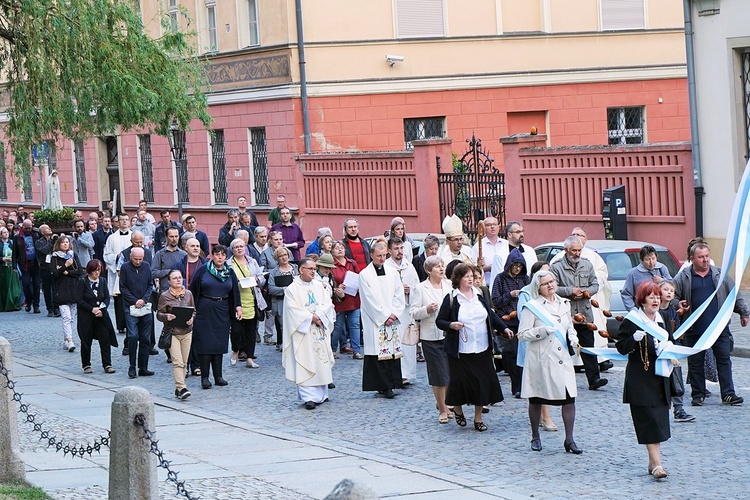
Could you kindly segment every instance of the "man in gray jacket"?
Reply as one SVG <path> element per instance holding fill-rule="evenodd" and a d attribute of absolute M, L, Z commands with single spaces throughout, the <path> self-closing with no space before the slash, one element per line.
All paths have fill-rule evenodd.
<path fill-rule="evenodd" d="M 587 327 L 586 323 L 593 323 L 594 318 L 590 301 L 590 297 L 597 293 L 599 286 L 593 265 L 589 260 L 580 257 L 583 246 L 581 239 L 576 236 L 569 236 L 564 242 L 565 256 L 551 265 L 551 270 L 557 279 L 558 285 L 557 294 L 570 300 L 571 316 L 579 314 L 585 317 L 584 323 L 573 323 L 578 336 L 580 345 L 584 347 L 594 347 L 594 332 Z M 596 356 L 590 354 L 580 353 L 583 362 L 590 390 L 596 390 L 608 383 L 608 379 L 600 377 L 600 372 Z"/>
<path fill-rule="evenodd" d="M 74 253 L 78 256 L 81 266 L 84 269 L 93 256 L 95 243 L 94 241 L 93 234 L 91 231 L 86 230 L 86 225 L 82 219 L 75 222 L 75 231 L 73 234 L 72 245 Z"/>
<path fill-rule="evenodd" d="M 692 265 L 683 269 L 675 278 L 675 296 L 682 306 L 689 306 L 683 319 L 708 299 L 713 292 L 717 292 L 707 308 L 690 329 L 685 333 L 684 340 L 686 346 L 694 346 L 718 313 L 721 306 L 726 300 L 729 293 L 735 285 L 732 279 L 728 276 L 719 284 L 721 269 L 710 264 L 710 248 L 704 243 L 699 243 L 690 248 L 689 253 Z M 732 336 L 727 325 L 711 347 L 716 360 L 722 403 L 728 405 L 741 405 L 745 399 L 736 395 L 734 389 L 730 354 L 733 342 Z M 688 378 L 691 386 L 692 406 L 702 406 L 706 396 L 705 367 L 705 352 L 703 351 L 688 357 Z M 740 315 L 742 327 L 747 326 L 750 319 L 750 311 L 742 298 L 738 294 L 733 311 Z"/>

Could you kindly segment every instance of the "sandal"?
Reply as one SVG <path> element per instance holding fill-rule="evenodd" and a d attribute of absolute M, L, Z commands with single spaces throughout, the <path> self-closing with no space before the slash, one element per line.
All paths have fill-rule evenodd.
<path fill-rule="evenodd" d="M 93 372 L 91 366 L 87 366 L 83 368 L 84 375 L 85 374 L 92 374 Z"/>
<path fill-rule="evenodd" d="M 488 430 L 488 428 L 485 423 L 481 421 L 480 422 L 476 422 L 475 420 L 474 425 L 475 430 L 480 431 L 478 432 L 483 432 Z"/>
<path fill-rule="evenodd" d="M 442 424 L 447 424 L 449 421 L 447 414 L 440 414 L 438 420 L 439 423 Z"/>
<path fill-rule="evenodd" d="M 465 416 L 463 413 L 459 414 L 454 411 L 454 417 L 456 422 L 460 427 L 464 427 L 467 425 L 467 421 Z"/>
<path fill-rule="evenodd" d="M 540 422 L 540 426 L 545 430 L 543 431 L 558 431 L 558 427 L 551 420 L 549 424 L 543 420 Z"/>
<path fill-rule="evenodd" d="M 652 474 L 655 480 L 656 479 L 662 479 L 667 477 L 668 475 L 667 471 L 661 466 L 657 466 L 649 472 Z"/>
<path fill-rule="evenodd" d="M 116 373 L 116 371 L 112 366 L 108 366 L 104 368 L 104 372 L 108 374 Z"/>

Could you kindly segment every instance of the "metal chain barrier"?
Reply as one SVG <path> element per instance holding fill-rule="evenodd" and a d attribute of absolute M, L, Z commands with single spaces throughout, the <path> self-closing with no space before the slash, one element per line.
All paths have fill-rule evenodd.
<path fill-rule="evenodd" d="M 143 439 L 149 441 L 150 445 L 150 452 L 157 456 L 158 463 L 157 465 L 167 470 L 167 480 L 175 483 L 177 490 L 177 495 L 185 496 L 189 500 L 197 500 L 201 497 L 193 496 L 185 487 L 185 482 L 177 480 L 179 472 L 173 471 L 170 467 L 170 462 L 165 459 L 163 453 L 158 447 L 158 440 L 154 439 L 155 435 L 155 431 L 150 431 L 147 426 L 146 420 L 144 414 L 137 414 L 134 418 L 134 424 L 142 428 L 144 434 Z"/>
<path fill-rule="evenodd" d="M 45 430 L 43 423 L 36 421 L 36 414 L 29 413 L 29 405 L 22 402 L 22 394 L 16 391 L 14 382 L 9 377 L 9 373 L 4 364 L 2 356 L 0 356 L 0 374 L 5 380 L 5 385 L 13 394 L 13 400 L 19 403 L 19 412 L 25 415 L 25 421 L 33 425 L 33 431 L 40 433 L 40 441 L 47 441 L 47 448 L 55 448 L 55 451 L 61 451 L 66 455 L 70 453 L 72 457 L 78 457 L 83 458 L 84 454 L 90 456 L 95 452 L 100 453 L 102 447 L 109 447 L 110 434 L 107 430 L 107 436 L 100 436 L 91 444 L 85 446 L 82 444 L 71 444 L 66 442 L 51 435 L 49 430 Z"/>

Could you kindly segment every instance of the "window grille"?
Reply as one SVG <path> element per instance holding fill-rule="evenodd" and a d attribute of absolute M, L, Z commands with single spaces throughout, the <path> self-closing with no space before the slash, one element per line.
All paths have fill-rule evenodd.
<path fill-rule="evenodd" d="M 6 173 L 7 171 L 6 166 L 4 144 L 0 142 L 0 200 L 7 201 L 8 196 L 7 191 L 7 182 Z"/>
<path fill-rule="evenodd" d="M 741 53 L 741 59 L 742 63 L 741 70 L 741 75 L 743 94 L 744 127 L 745 145 L 745 158 L 746 160 L 750 159 L 750 51 Z"/>
<path fill-rule="evenodd" d="M 216 17 L 216 6 L 207 6 L 207 22 L 208 44 L 208 52 L 217 52 L 218 50 L 217 18 Z"/>
<path fill-rule="evenodd" d="M 212 156 L 213 176 L 213 188 L 215 204 L 228 204 L 228 190 L 226 164 L 224 134 L 224 130 L 214 130 L 211 134 L 211 139 L 210 143 Z"/>
<path fill-rule="evenodd" d="M 150 203 L 154 203 L 153 176 L 153 169 L 151 145 L 151 140 L 150 135 L 143 134 L 145 135 L 139 135 L 139 146 L 142 189 L 142 193 L 143 199 Z"/>
<path fill-rule="evenodd" d="M 607 110 L 608 116 L 608 145 L 644 144 L 644 107 L 624 107 L 622 108 L 611 108 Z"/>
<path fill-rule="evenodd" d="M 74 152 L 75 162 L 77 198 L 78 202 L 87 202 L 86 174 L 85 167 L 84 144 L 83 140 L 74 140 Z"/>
<path fill-rule="evenodd" d="M 248 10 L 249 26 L 250 46 L 260 45 L 259 32 L 259 21 L 257 0 L 248 0 Z"/>
<path fill-rule="evenodd" d="M 269 205 L 269 199 L 268 164 L 267 158 L 266 139 L 266 131 L 264 127 L 259 128 L 250 128 L 253 177 L 254 205 Z"/>
<path fill-rule="evenodd" d="M 404 133 L 405 149 L 409 150 L 413 149 L 412 141 L 422 139 L 441 138 L 445 138 L 445 117 L 434 117 L 430 118 L 420 118 L 404 119 Z"/>
<path fill-rule="evenodd" d="M 185 130 L 172 130 L 173 141 L 172 148 L 173 158 L 175 162 L 176 180 L 177 184 L 178 202 L 189 204 L 190 200 L 189 193 L 189 184 L 187 162 L 187 154 L 186 135 Z"/>

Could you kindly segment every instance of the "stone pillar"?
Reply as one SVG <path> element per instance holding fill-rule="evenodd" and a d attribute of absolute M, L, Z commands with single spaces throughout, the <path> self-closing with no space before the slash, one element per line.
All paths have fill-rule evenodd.
<path fill-rule="evenodd" d="M 522 162 L 520 151 L 523 148 L 531 148 L 546 147 L 547 136 L 543 134 L 538 135 L 524 134 L 501 137 L 499 140 L 503 147 L 505 181 L 506 203 L 506 222 L 511 221 L 518 221 L 523 222 L 523 201 L 521 198 L 523 194 L 521 183 L 520 171 L 522 167 Z"/>
<path fill-rule="evenodd" d="M 0 375 L 0 483 L 19 481 L 25 480 L 25 466 L 20 454 L 17 417 L 18 411 L 17 407 L 18 403 L 13 400 L 13 392 L 7 388 L 7 380 Z M 0 357 L 11 381 L 13 380 L 13 363 L 10 343 L 4 337 L 0 337 Z"/>
<path fill-rule="evenodd" d="M 410 230 L 414 232 L 431 232 L 435 234 L 441 233 L 440 201 L 437 195 L 438 178 L 437 157 L 440 157 L 441 171 L 446 172 L 452 172 L 451 138 L 444 139 L 429 139 L 412 141 L 414 152 L 414 168 L 418 184 L 417 195 L 417 204 L 419 208 L 418 221 L 414 227 L 407 228 L 407 235 Z"/>
<path fill-rule="evenodd" d="M 150 453 L 150 443 L 143 438 L 143 428 L 134 424 L 134 416 L 140 413 L 144 415 L 146 424 L 151 431 L 155 431 L 154 406 L 150 394 L 146 389 L 130 386 L 118 390 L 113 401 L 111 414 L 110 462 L 109 467 L 109 500 L 148 500 L 158 498 L 157 467 L 156 456 Z"/>

